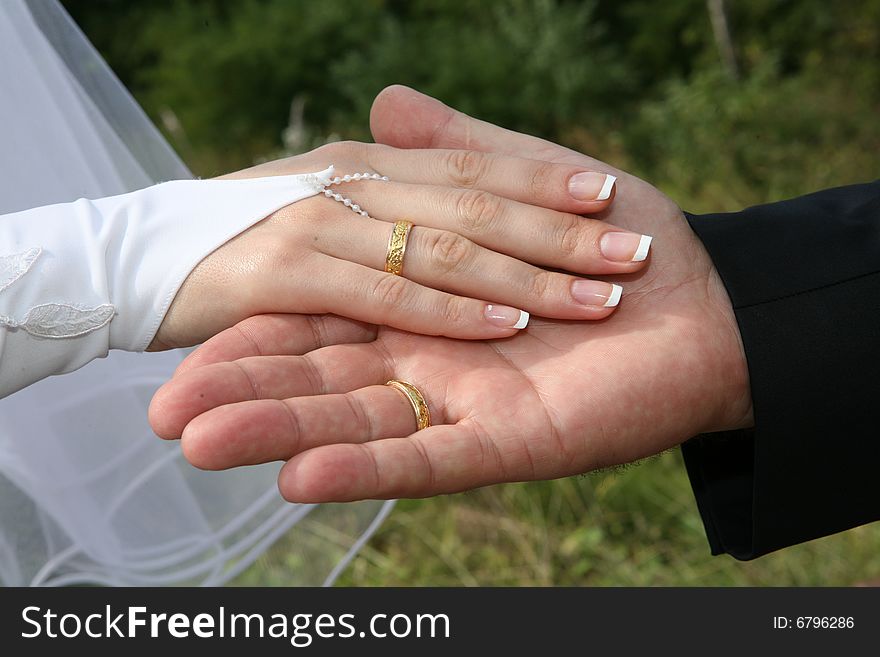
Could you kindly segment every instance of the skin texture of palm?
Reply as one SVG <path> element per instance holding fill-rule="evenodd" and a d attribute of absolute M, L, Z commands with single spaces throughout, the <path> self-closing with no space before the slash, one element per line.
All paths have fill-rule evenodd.
<path fill-rule="evenodd" d="M 478 343 L 416 335 L 393 329 L 368 327 L 333 317 L 319 319 L 277 315 L 256 317 L 213 338 L 197 351 L 155 397 L 150 419 L 162 437 L 182 437 L 185 454 L 195 465 L 213 469 L 280 459 L 287 461 L 279 476 L 280 491 L 290 501 L 315 502 L 436 495 L 507 481 L 555 478 L 633 461 L 665 450 L 698 433 L 750 426 L 752 418 L 746 361 L 730 301 L 713 265 L 676 204 L 647 183 L 596 160 L 555 145 L 476 121 L 410 89 L 392 86 L 376 99 L 370 121 L 376 141 L 402 148 L 463 148 L 585 166 L 619 176 L 616 202 L 600 217 L 617 225 L 655 237 L 649 266 L 640 273 L 607 278 L 624 286 L 624 298 L 613 317 L 595 322 L 532 320 L 527 330 L 506 339 Z M 381 384 L 394 377 L 417 384 L 430 406 L 435 426 L 414 434 L 414 416 L 404 396 Z M 285 325 L 307 321 L 313 326 L 311 343 L 290 345 Z"/>

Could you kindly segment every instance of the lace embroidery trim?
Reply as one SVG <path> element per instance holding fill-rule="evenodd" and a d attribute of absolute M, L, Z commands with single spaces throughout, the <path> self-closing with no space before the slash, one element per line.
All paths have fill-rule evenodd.
<path fill-rule="evenodd" d="M 31 248 L 23 252 L 4 256 L 0 256 L 0 293 L 14 283 L 26 273 L 27 273 L 42 252 L 42 248 Z"/>
<path fill-rule="evenodd" d="M 49 303 L 36 306 L 29 310 L 22 321 L 0 314 L 0 325 L 13 329 L 19 328 L 34 336 L 55 339 L 79 337 L 106 326 L 114 317 L 116 310 L 112 304 L 102 304 L 96 307 L 89 307 L 60 303 Z M 23 252 L 0 257 L 0 292 L 12 285 L 28 272 L 42 253 L 42 248 L 32 248 Z"/>

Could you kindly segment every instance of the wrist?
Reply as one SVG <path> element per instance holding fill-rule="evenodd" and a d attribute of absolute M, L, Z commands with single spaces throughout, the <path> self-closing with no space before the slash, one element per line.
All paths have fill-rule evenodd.
<path fill-rule="evenodd" d="M 248 282 L 263 273 L 266 248 L 257 247 L 236 260 L 224 247 L 280 209 L 317 194 L 319 187 L 314 178 L 330 176 L 331 169 L 306 176 L 295 175 L 233 180 L 177 181 L 143 190 L 127 209 L 124 238 L 129 247 L 116 249 L 120 255 L 109 269 L 113 275 L 115 297 L 126 305 L 117 320 L 120 339 L 112 342 L 112 346 L 133 351 L 166 349 L 197 344 L 254 312 L 253 300 L 261 292 L 250 288 Z"/>
<path fill-rule="evenodd" d="M 712 324 L 718 326 L 721 347 L 717 361 L 716 377 L 719 384 L 718 406 L 710 424 L 709 432 L 734 430 L 748 428 L 754 426 L 754 420 L 747 359 L 739 327 L 730 297 L 714 264 L 709 270 L 707 289 L 710 310 L 717 320 Z"/>

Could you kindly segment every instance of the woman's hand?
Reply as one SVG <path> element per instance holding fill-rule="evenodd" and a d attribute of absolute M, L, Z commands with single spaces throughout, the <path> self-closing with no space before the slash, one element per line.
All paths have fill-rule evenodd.
<path fill-rule="evenodd" d="M 242 178 L 314 172 L 335 164 L 336 176 L 371 171 L 389 177 L 391 182 L 355 181 L 332 187 L 368 212 L 370 219 L 321 194 L 287 206 L 223 245 L 197 265 L 180 289 L 151 346 L 151 350 L 194 345 L 250 316 L 267 313 L 333 314 L 419 333 L 471 339 L 490 339 L 514 335 L 529 317 L 520 311 L 558 319 L 593 320 L 608 317 L 621 297 L 619 285 L 539 268 L 543 267 L 596 275 L 634 273 L 643 267 L 650 238 L 581 215 L 603 211 L 612 202 L 614 178 L 576 164 L 558 164 L 464 150 L 405 150 L 385 146 L 348 142 L 328 145 L 305 155 L 260 165 L 225 177 Z M 402 277 L 384 272 L 386 251 L 394 221 L 405 218 L 415 224 L 408 238 Z"/>

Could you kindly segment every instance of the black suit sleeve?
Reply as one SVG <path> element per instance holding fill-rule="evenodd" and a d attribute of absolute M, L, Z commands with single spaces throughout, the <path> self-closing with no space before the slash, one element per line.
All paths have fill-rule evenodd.
<path fill-rule="evenodd" d="M 682 452 L 713 554 L 728 553 L 739 559 L 750 559 L 781 548 L 880 519 L 880 182 L 837 188 L 732 214 L 685 215 L 708 251 L 732 299 L 747 358 L 755 420 L 754 429 L 699 436 L 683 444 Z"/>

